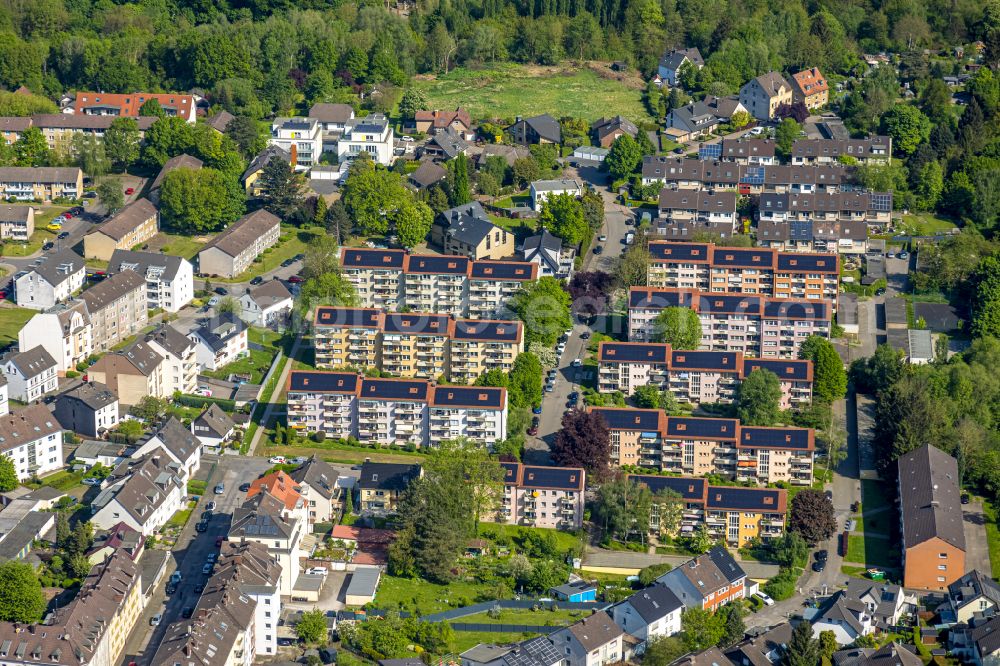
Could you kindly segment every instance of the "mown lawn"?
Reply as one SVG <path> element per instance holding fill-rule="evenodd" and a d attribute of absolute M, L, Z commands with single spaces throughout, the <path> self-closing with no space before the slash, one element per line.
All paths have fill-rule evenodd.
<path fill-rule="evenodd" d="M 260 384 L 275 355 L 274 351 L 266 350 L 258 350 L 250 349 L 248 356 L 238 359 L 220 369 L 212 371 L 201 371 L 203 375 L 219 379 L 225 379 L 232 373 L 252 375 L 248 383 Z"/>
<path fill-rule="evenodd" d="M 871 535 L 860 536 L 850 535 L 847 555 L 844 560 L 851 563 L 863 564 L 867 567 L 893 568 L 898 566 L 898 559 L 891 558 L 891 552 L 894 545 L 889 539 L 875 537 Z"/>
<path fill-rule="evenodd" d="M 327 462 L 353 465 L 362 463 L 369 459 L 374 462 L 397 463 L 419 463 L 425 458 L 422 454 L 388 449 L 374 449 L 348 446 L 330 441 L 318 443 L 302 436 L 296 445 L 276 445 L 274 441 L 274 431 L 269 428 L 265 432 L 259 446 L 257 455 L 266 456 L 281 455 L 292 457 L 316 455 Z"/>
<path fill-rule="evenodd" d="M 462 106 L 468 109 L 473 118 L 491 118 L 512 120 L 517 116 L 531 116 L 548 113 L 556 118 L 571 116 L 591 121 L 600 117 L 620 114 L 634 121 L 651 121 L 642 100 L 643 90 L 629 87 L 618 81 L 601 77 L 591 70 L 571 67 L 551 68 L 526 67 L 512 64 L 479 70 L 459 68 L 443 76 L 414 80 L 414 86 L 423 91 L 428 100 L 429 108 L 452 108 Z"/>
<path fill-rule="evenodd" d="M 916 213 L 904 215 L 901 223 L 898 228 L 900 232 L 908 235 L 921 236 L 931 236 L 938 233 L 947 232 L 957 227 L 952 221 L 938 217 L 929 213 Z"/>
<path fill-rule="evenodd" d="M 12 344 L 17 342 L 19 330 L 37 313 L 35 310 L 24 308 L 13 307 L 0 307 L 0 350 Z"/>
<path fill-rule="evenodd" d="M 150 250 L 155 249 L 169 255 L 178 256 L 191 260 L 196 256 L 199 250 L 203 247 L 204 243 L 190 236 L 170 234 L 165 232 L 160 232 L 149 244 Z"/>
<path fill-rule="evenodd" d="M 479 644 L 484 643 L 503 645 L 512 644 L 537 636 L 538 634 L 526 633 L 476 632 L 455 631 L 454 653 L 460 653 L 472 648 Z"/>
<path fill-rule="evenodd" d="M 561 553 L 566 551 L 579 549 L 581 545 L 581 537 L 572 533 L 553 529 L 491 523 L 480 523 L 478 532 L 481 537 L 493 540 L 505 536 L 510 537 L 515 543 L 529 533 L 543 535 L 547 533 L 555 535 L 557 550 Z"/>
<path fill-rule="evenodd" d="M 457 607 L 462 607 L 476 603 L 481 594 L 488 594 L 488 585 L 458 580 L 445 585 L 436 584 L 422 579 L 402 578 L 386 575 L 381 579 L 373 605 L 381 609 L 397 609 L 403 607 L 410 611 L 419 610 L 421 615 L 427 615 Z"/>
<path fill-rule="evenodd" d="M 528 609 L 502 609 L 497 617 L 492 617 L 487 613 L 479 613 L 458 619 L 453 622 L 462 623 L 503 624 L 537 625 L 542 626 L 565 626 L 573 623 L 591 614 L 587 611 L 559 609 L 555 610 L 542 609 L 535 611 Z"/>
<path fill-rule="evenodd" d="M 184 509 L 176 512 L 166 523 L 166 527 L 172 527 L 183 528 L 190 518 L 193 512 L 193 509 Z"/>

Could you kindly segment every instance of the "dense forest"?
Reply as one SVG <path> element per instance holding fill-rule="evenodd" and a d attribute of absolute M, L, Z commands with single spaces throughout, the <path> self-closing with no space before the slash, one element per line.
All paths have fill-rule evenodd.
<path fill-rule="evenodd" d="M 119 92 L 202 89 L 216 102 L 237 113 L 259 118 L 316 101 L 357 100 L 352 95 L 375 83 L 402 86 L 415 74 L 507 61 L 550 64 L 568 58 L 625 60 L 649 76 L 666 48 L 697 45 L 708 60 L 698 87 L 730 93 L 748 79 L 767 70 L 817 66 L 832 74 L 852 72 L 859 64 L 861 52 L 910 51 L 926 47 L 944 48 L 978 39 L 985 40 L 988 60 L 994 60 L 1000 40 L 1000 2 L 994 0 L 985 7 L 976 0 L 538 0 L 424 0 L 387 7 L 381 4 L 300 0 L 145 0 L 120 4 L 109 0 L 8 0 L 0 6 L 0 86 L 11 90 L 23 85 L 53 99 L 67 90 L 86 89 Z"/>

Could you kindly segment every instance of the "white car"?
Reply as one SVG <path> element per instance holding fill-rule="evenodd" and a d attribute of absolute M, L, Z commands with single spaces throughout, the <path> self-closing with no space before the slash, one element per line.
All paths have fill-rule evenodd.
<path fill-rule="evenodd" d="M 763 592 L 757 592 L 753 594 L 762 601 L 765 605 L 770 606 L 774 605 L 774 600 L 770 596 Z"/>
<path fill-rule="evenodd" d="M 81 482 L 85 485 L 92 486 L 100 486 L 103 480 L 96 478 L 86 478 Z"/>
<path fill-rule="evenodd" d="M 576 358 L 572 363 L 573 368 L 574 367 L 578 367 L 582 366 L 582 359 L 578 358 Z"/>
<path fill-rule="evenodd" d="M 213 306 L 217 305 L 220 300 L 221 299 L 217 296 L 212 296 L 209 301 L 207 305 L 210 307 L 215 307 Z"/>
<path fill-rule="evenodd" d="M 324 576 L 328 575 L 328 569 L 325 567 L 313 567 L 306 570 L 306 575 L 317 575 Z"/>
<path fill-rule="evenodd" d="M 150 626 L 159 626 L 162 620 L 162 613 L 158 613 L 149 619 Z"/>
<path fill-rule="evenodd" d="M 602 235 L 599 236 L 598 239 L 600 242 L 606 242 L 608 238 L 607 235 L 602 234 Z"/>
<path fill-rule="evenodd" d="M 213 564 L 211 563 L 206 563 L 202 568 L 202 574 L 207 575 L 211 574 L 213 568 Z"/>
<path fill-rule="evenodd" d="M 406 135 L 400 136 L 400 140 L 404 142 L 412 142 L 414 141 L 413 137 Z"/>
<path fill-rule="evenodd" d="M 286 458 L 283 456 L 273 456 L 268 460 L 269 464 L 283 464 L 286 462 Z"/>

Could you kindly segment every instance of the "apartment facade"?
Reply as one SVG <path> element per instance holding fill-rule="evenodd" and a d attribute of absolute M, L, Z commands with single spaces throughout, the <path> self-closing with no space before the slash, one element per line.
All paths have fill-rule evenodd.
<path fill-rule="evenodd" d="M 106 351 L 141 330 L 148 323 L 148 307 L 145 277 L 131 271 L 127 271 L 112 276 L 82 293 L 80 299 L 86 304 L 93 329 L 92 333 L 95 351 Z"/>
<path fill-rule="evenodd" d="M 322 369 L 366 368 L 373 367 L 399 377 L 435 378 L 446 376 L 452 381 L 470 383 L 490 369 L 510 370 L 518 354 L 523 351 L 523 325 L 516 321 L 455 319 L 449 315 L 418 312 L 394 313 L 367 308 L 340 308 L 319 306 L 313 324 L 316 365 Z"/>
<path fill-rule="evenodd" d="M 119 422 L 118 397 L 105 386 L 94 382 L 82 384 L 58 397 L 53 414 L 66 429 L 91 438 L 99 437 Z"/>
<path fill-rule="evenodd" d="M 193 299 L 193 268 L 190 262 L 181 257 L 158 253 L 140 252 L 118 249 L 111 256 L 108 268 L 110 274 L 130 270 L 146 278 L 148 306 L 151 309 L 161 308 L 167 312 L 177 312 Z"/>
<path fill-rule="evenodd" d="M 495 522 L 544 528 L 574 530 L 582 527 L 585 498 L 584 499 L 586 474 L 583 468 L 573 468 L 525 465 L 517 462 L 501 462 L 504 473 L 504 495 L 495 518 Z"/>
<path fill-rule="evenodd" d="M 337 153 L 339 161 L 352 160 L 365 153 L 376 163 L 386 166 L 390 165 L 393 159 L 395 146 L 394 131 L 388 119 L 383 114 L 371 114 L 363 118 L 353 118 L 346 121 L 343 133 L 337 143 Z"/>
<path fill-rule="evenodd" d="M 769 540 L 783 535 L 787 508 L 787 491 L 779 488 L 751 488 L 731 486 L 712 486 L 704 478 L 646 475 L 628 475 L 628 480 L 648 486 L 654 494 L 668 490 L 680 495 L 683 506 L 681 517 L 677 531 L 681 534 L 689 534 L 704 527 L 711 537 L 725 541 L 728 546 L 737 548 L 754 539 Z M 658 507 L 654 502 L 651 518 L 651 531 L 660 531 Z"/>
<path fill-rule="evenodd" d="M 640 287 L 630 289 L 629 318 L 629 340 L 647 342 L 655 335 L 655 319 L 664 308 L 681 306 L 690 307 L 699 315 L 702 331 L 700 349 L 708 351 L 740 352 L 746 356 L 795 359 L 804 340 L 813 335 L 829 338 L 833 313 L 831 301 L 826 300 L 780 299 L 754 295 L 698 292 Z"/>
<path fill-rule="evenodd" d="M 127 250 L 147 242 L 158 232 L 159 214 L 157 209 L 149 200 L 142 198 L 129 204 L 116 213 L 109 219 L 84 237 L 85 258 L 109 261 L 116 250 Z"/>
<path fill-rule="evenodd" d="M 30 206 L 16 205 L 0 205 L 0 239 L 18 242 L 27 242 L 30 238 L 34 231 L 34 208 Z"/>
<path fill-rule="evenodd" d="M 702 145 L 699 149 L 700 160 L 668 156 L 647 156 L 642 163 L 642 181 L 644 185 L 658 184 L 671 190 L 696 191 L 730 191 L 745 195 L 768 193 L 834 193 L 842 191 L 851 181 L 851 172 L 844 164 L 823 162 L 784 165 L 773 162 L 766 156 L 774 147 L 745 145 L 749 141 L 739 140 L 722 145 L 714 144 Z"/>
<path fill-rule="evenodd" d="M 238 544 L 255 543 L 265 546 L 269 556 L 275 560 L 280 567 L 278 586 L 280 596 L 291 596 L 301 571 L 300 560 L 304 553 L 301 547 L 308 528 L 304 507 L 300 505 L 300 497 L 292 509 L 281 499 L 276 497 L 265 489 L 247 500 L 233 511 L 233 516 L 227 536 L 229 542 Z"/>
<path fill-rule="evenodd" d="M 7 381 L 9 396 L 22 402 L 28 403 L 41 399 L 45 394 L 58 390 L 57 363 L 41 344 L 40 345 L 22 352 L 12 353 L 0 360 L 0 368 Z"/>
<path fill-rule="evenodd" d="M 198 368 L 194 341 L 167 324 L 161 324 L 158 328 L 147 334 L 143 340 L 145 344 L 163 358 L 162 379 L 163 391 L 167 396 L 177 392 L 192 394 L 196 388 Z"/>
<path fill-rule="evenodd" d="M 85 280 L 85 268 L 83 259 L 72 250 L 66 249 L 47 253 L 37 260 L 32 268 L 26 272 L 17 274 L 14 279 L 15 297 L 18 306 L 36 310 L 46 310 L 67 299 L 82 288 Z"/>
<path fill-rule="evenodd" d="M 665 220 L 673 222 L 702 221 L 714 224 L 727 225 L 732 229 L 736 229 L 738 196 L 736 192 L 718 192 L 662 189 L 659 195 L 658 203 L 659 217 Z"/>
<path fill-rule="evenodd" d="M 737 419 L 700 418 L 667 416 L 662 410 L 639 410 L 627 408 L 590 407 L 588 411 L 599 414 L 608 425 L 611 434 L 612 462 L 620 466 L 629 465 L 686 475 L 700 476 L 715 474 L 737 481 L 770 484 L 781 482 L 796 485 L 808 485 L 812 482 L 815 451 L 815 435 L 811 429 L 787 427 L 767 428 L 741 425 Z"/>
<path fill-rule="evenodd" d="M 316 120 L 311 118 L 292 117 L 279 117 L 272 122 L 269 143 L 286 151 L 294 157 L 293 167 L 298 171 L 303 171 L 318 163 L 323 151 L 322 125 Z"/>
<path fill-rule="evenodd" d="M 869 225 L 885 225 L 890 222 L 893 208 L 893 194 L 889 192 L 775 193 L 761 194 L 758 209 L 758 219 L 763 221 L 782 222 L 805 221 L 813 220 L 822 222 L 849 221 L 863 222 Z"/>
<path fill-rule="evenodd" d="M 793 142 L 790 158 L 791 165 L 831 164 L 839 163 L 842 158 L 850 158 L 860 164 L 873 163 L 889 163 L 891 159 L 892 139 L 887 136 L 871 136 L 863 139 L 799 139 Z"/>
<path fill-rule="evenodd" d="M 200 369 L 216 370 L 227 365 L 249 353 L 247 325 L 233 313 L 224 313 L 211 319 L 201 322 L 200 326 L 190 333 L 189 337 L 195 344 L 195 356 Z"/>
<path fill-rule="evenodd" d="M 657 582 L 670 588 L 687 608 L 700 608 L 714 612 L 721 606 L 746 597 L 747 575 L 726 549 L 720 546 L 714 546 L 707 553 L 697 556 L 686 562 L 679 564 L 673 569 L 658 578 Z"/>
<path fill-rule="evenodd" d="M 0 196 L 6 199 L 14 199 L 18 201 L 51 201 L 57 199 L 77 199 L 83 194 L 83 173 L 79 168 L 65 167 L 2 167 L 0 171 Z"/>
<path fill-rule="evenodd" d="M 839 256 L 835 254 L 784 252 L 768 248 L 733 248 L 716 246 L 712 244 L 663 241 L 649 242 L 651 259 L 647 273 L 647 286 L 659 288 L 688 289 L 711 292 L 754 294 L 779 298 L 820 299 L 836 299 L 839 288 Z"/>
<path fill-rule="evenodd" d="M 269 212 L 261 209 L 242 217 L 216 236 L 199 251 L 199 272 L 206 275 L 233 278 L 246 271 L 258 256 L 277 242 L 280 236 L 280 219 Z"/>
<path fill-rule="evenodd" d="M 344 248 L 340 256 L 344 275 L 354 286 L 362 307 L 395 311 L 405 308 L 413 311 L 448 314 L 458 317 L 495 318 L 508 312 L 505 305 L 521 287 L 538 277 L 538 265 L 533 263 L 485 260 L 473 260 L 457 255 L 413 255 L 401 250 L 389 250 Z"/>
<path fill-rule="evenodd" d="M 187 122 L 192 123 L 196 122 L 196 103 L 192 94 L 138 92 L 126 94 L 81 91 L 76 93 L 75 101 L 69 110 L 78 115 L 93 115 L 137 118 L 144 103 L 155 100 L 167 116 L 183 118 Z"/>
<path fill-rule="evenodd" d="M 19 481 L 24 481 L 35 475 L 41 476 L 62 468 L 63 464 L 63 433 L 61 425 L 44 404 L 33 404 L 0 417 L 0 453 L 10 458 L 13 463 Z"/>
<path fill-rule="evenodd" d="M 829 84 L 818 68 L 813 67 L 791 75 L 791 81 L 794 101 L 803 103 L 809 109 L 815 109 L 826 105 L 829 100 Z"/>
<path fill-rule="evenodd" d="M 94 351 L 93 329 L 86 304 L 80 300 L 59 304 L 34 316 L 21 329 L 18 334 L 19 348 L 28 349 L 38 345 L 43 346 L 56 362 L 58 371 L 74 370 L 78 364 L 84 362 Z"/>
<path fill-rule="evenodd" d="M 74 137 L 78 136 L 91 137 L 99 141 L 103 141 L 105 134 L 116 118 L 112 116 L 90 115 L 73 115 L 62 113 L 60 114 L 36 114 L 30 118 L 31 126 L 39 129 L 45 138 L 50 150 L 65 151 L 72 151 Z M 141 139 L 158 118 L 154 116 L 140 116 L 135 118 L 137 128 Z"/>
<path fill-rule="evenodd" d="M 784 105 L 791 105 L 793 100 L 793 89 L 780 73 L 773 71 L 753 78 L 740 89 L 739 102 L 758 120 L 766 121 L 776 117 L 778 108 Z"/>
<path fill-rule="evenodd" d="M 173 395 L 165 390 L 168 385 L 164 380 L 165 368 L 164 358 L 147 344 L 141 341 L 136 341 L 123 350 L 106 354 L 88 369 L 89 380 L 105 384 L 116 394 L 123 405 L 136 405 L 145 396 L 164 398 Z"/>
<path fill-rule="evenodd" d="M 324 432 L 329 437 L 344 439 L 349 437 L 378 442 L 380 446 L 400 446 L 404 445 L 433 446 L 442 441 L 464 437 L 491 444 L 505 439 L 507 430 L 507 398 L 505 389 L 489 387 L 438 386 L 424 379 L 381 379 L 362 377 L 355 373 L 335 372 L 292 371 L 286 383 L 289 427 L 306 432 Z"/>
<path fill-rule="evenodd" d="M 813 367 L 811 361 L 799 359 L 745 359 L 740 352 L 724 352 L 673 350 L 668 343 L 627 343 L 607 341 L 600 343 L 598 351 L 598 383 L 601 393 L 618 391 L 631 396 L 639 386 L 653 385 L 672 394 L 679 403 L 730 403 L 737 397 L 740 383 L 753 369 L 764 368 L 776 374 L 781 382 L 783 409 L 812 401 Z"/>

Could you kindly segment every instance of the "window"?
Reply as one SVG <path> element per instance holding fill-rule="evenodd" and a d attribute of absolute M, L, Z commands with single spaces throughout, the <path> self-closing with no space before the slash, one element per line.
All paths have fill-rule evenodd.
<path fill-rule="evenodd" d="M 941 571 L 946 571 L 947 569 L 947 565 L 941 564 L 943 565 L 938 565 L 937 569 Z"/>
<path fill-rule="evenodd" d="M 939 553 L 939 559 L 947 559 L 948 555 L 947 553 Z"/>
<path fill-rule="evenodd" d="M 938 582 L 945 582 L 946 578 L 942 576 L 938 576 L 937 579 Z"/>

